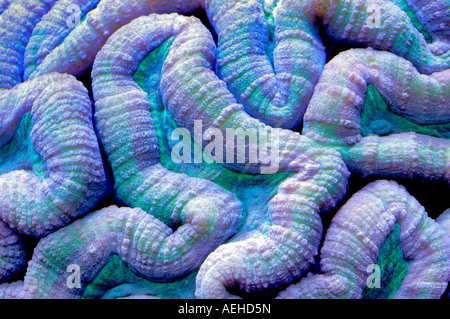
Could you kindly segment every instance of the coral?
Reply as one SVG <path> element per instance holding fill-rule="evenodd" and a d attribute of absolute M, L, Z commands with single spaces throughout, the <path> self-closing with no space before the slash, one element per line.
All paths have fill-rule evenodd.
<path fill-rule="evenodd" d="M 417 124 L 442 124 L 448 126 L 450 119 L 450 69 L 429 75 L 419 74 L 410 62 L 388 52 L 365 49 L 353 49 L 341 53 L 327 64 L 313 95 L 304 118 L 303 134 L 327 145 L 335 145 L 340 151 L 350 170 L 359 172 L 366 176 L 373 174 L 388 174 L 392 176 L 412 176 L 417 175 L 427 178 L 443 178 L 450 182 L 450 140 L 409 132 L 391 134 L 382 137 L 374 135 L 361 137 L 360 113 L 363 106 L 368 84 L 373 85 L 388 104 L 393 113 L 400 114 L 405 119 Z"/>
<path fill-rule="evenodd" d="M 102 198 L 106 192 L 106 178 L 97 139 L 94 133 L 92 120 L 91 105 L 86 88 L 71 76 L 52 73 L 18 85 L 12 89 L 0 91 L 1 109 L 0 164 L 0 186 L 1 194 L 0 203 L 2 254 L 2 271 L 11 272 L 11 266 L 3 266 L 3 262 L 10 265 L 21 259 L 21 265 L 27 264 L 23 260 L 24 247 L 21 243 L 20 234 L 40 238 L 68 224 L 78 217 L 90 211 Z M 0 280 L 5 281 L 9 276 L 4 275 Z"/>
<path fill-rule="evenodd" d="M 370 265 L 378 265 L 382 272 L 386 272 L 387 280 L 394 282 L 390 298 L 439 298 L 445 290 L 450 279 L 450 244 L 447 233 L 438 223 L 427 216 L 423 207 L 402 187 L 395 182 L 379 180 L 368 185 L 354 195 L 336 214 L 327 232 L 324 244 L 321 250 L 321 274 L 310 275 L 302 279 L 298 284 L 292 285 L 280 293 L 279 298 L 360 298 L 369 281 Z M 392 254 L 396 249 L 382 249 L 388 240 L 398 241 L 400 259 L 407 265 L 402 265 L 398 260 L 396 268 L 406 267 L 405 271 L 391 271 L 382 260 L 382 254 Z M 383 281 L 380 286 L 386 287 L 388 283 Z M 388 260 L 394 260 L 395 256 L 390 255 Z"/>
<path fill-rule="evenodd" d="M 33 257 L 28 267 L 27 272 L 22 288 L 22 297 L 29 298 L 77 298 L 82 297 L 88 284 L 94 280 L 111 260 L 118 257 L 135 273 L 150 280 L 159 281 L 170 281 L 182 277 L 199 266 L 202 261 L 201 252 L 209 253 L 208 247 L 214 245 L 214 240 L 221 241 L 227 233 L 226 225 L 215 222 L 209 229 L 199 221 L 193 221 L 190 226 L 181 227 L 174 232 L 162 222 L 139 208 L 119 208 L 114 205 L 94 212 L 64 228 L 53 233 L 40 241 L 34 251 Z M 67 270 L 72 265 L 77 265 L 82 274 L 79 288 L 65 284 L 70 280 Z M 192 245 L 186 245 L 191 241 L 196 242 Z M 200 239 L 194 238 L 196 234 Z"/>
<path fill-rule="evenodd" d="M 70 76 L 53 73 L 21 84 L 10 90 L 0 91 L 1 99 L 2 133 L 1 137 L 2 169 L 0 179 L 1 198 L 0 203 L 0 216 L 10 227 L 24 234 L 39 237 L 45 236 L 56 229 L 66 225 L 81 215 L 86 213 L 96 205 L 104 195 L 106 190 L 106 179 L 98 143 L 93 128 L 91 106 L 87 91 L 82 84 Z"/>
<path fill-rule="evenodd" d="M 218 51 L 217 68 L 219 73 L 227 82 L 232 92 L 251 114 L 270 125 L 294 128 L 300 124 L 315 85 L 325 62 L 325 48 L 322 43 L 316 20 L 323 19 L 327 32 L 338 41 L 349 41 L 353 44 L 372 46 L 377 49 L 390 51 L 408 59 L 423 72 L 429 73 L 447 68 L 449 63 L 441 49 L 435 49 L 440 55 L 433 54 L 423 35 L 419 33 L 405 12 L 387 0 L 358 1 L 354 0 L 340 1 L 302 1 L 282 0 L 272 1 L 250 0 L 218 0 L 162 1 L 154 0 L 125 2 L 114 0 L 47 1 L 45 5 L 36 0 L 19 0 L 8 7 L 0 22 L 8 35 L 0 45 L 5 50 L 13 50 L 15 59 L 5 62 L 2 87 L 9 87 L 20 82 L 21 75 L 25 79 L 54 71 L 79 75 L 89 67 L 109 36 L 121 27 L 137 17 L 151 13 L 190 12 L 203 6 L 218 36 Z M 434 34 L 442 35 L 444 21 L 436 19 L 431 22 L 427 20 L 421 23 Z M 379 19 L 381 25 L 373 28 L 367 25 L 373 7 L 382 8 Z M 444 16 L 449 4 L 433 7 L 444 10 L 432 14 Z M 28 22 L 26 30 L 20 22 L 18 27 L 11 27 L 19 19 Z M 442 37 L 435 37 L 433 44 L 442 43 Z M 10 37 L 19 37 L 21 44 L 17 45 Z M 440 27 L 429 25 L 438 22 Z M 234 52 L 240 52 L 239 59 Z M 418 3 L 415 8 L 422 8 Z"/>
<path fill-rule="evenodd" d="M 9 228 L 4 222 L 0 222 L 0 253 L 1 251 L 0 260 L 0 277 L 2 282 L 10 279 L 14 274 L 19 272 L 25 268 L 27 263 L 27 249 L 20 235 Z"/>
<path fill-rule="evenodd" d="M 230 0 L 145 1 L 93 0 L 10 0 L 0 2 L 0 194 L 0 298 L 231 298 L 240 297 L 319 298 L 440 298 L 446 289 L 450 275 L 449 209 L 434 220 L 400 183 L 423 180 L 447 189 L 450 181 L 450 50 L 448 29 L 450 4 L 446 1 L 398 0 Z M 380 268 L 382 289 L 373 289 L 370 271 Z M 398 181 L 378 180 L 358 190 L 368 182 L 384 177 Z M 351 184 L 360 177 L 363 185 Z"/>
<path fill-rule="evenodd" d="M 421 34 L 416 30 L 404 11 L 387 1 L 294 1 L 290 0 L 268 1 L 218 0 L 220 1 L 206 1 L 205 7 L 209 18 L 218 35 L 218 51 L 217 68 L 220 75 L 227 83 L 231 91 L 245 107 L 250 114 L 273 126 L 296 128 L 300 123 L 325 62 L 325 48 L 322 42 L 317 22 L 318 19 L 322 20 L 330 36 L 341 42 L 349 42 L 355 45 L 367 45 L 380 50 L 387 50 L 407 59 L 422 71 L 428 73 L 448 69 L 449 62 L 447 58 L 434 55 Z M 379 26 L 372 28 L 367 24 L 371 14 L 371 8 L 380 8 Z"/>
<path fill-rule="evenodd" d="M 447 234 L 450 234 L 449 230 L 450 228 L 450 209 L 448 209 L 442 213 L 436 220 L 447 232 Z"/>
<path fill-rule="evenodd" d="M 414 25 L 425 37 L 430 46 L 431 51 L 436 55 L 441 55 L 448 54 L 450 47 L 449 39 L 450 21 L 450 8 L 445 0 L 430 1 L 394 0 L 394 3 L 405 11 L 414 23 Z"/>
<path fill-rule="evenodd" d="M 25 57 L 25 78 L 30 78 L 53 71 L 78 75 L 91 66 L 95 57 L 111 34 L 137 17 L 154 13 L 178 12 L 182 13 L 189 12 L 199 6 L 198 0 L 182 1 L 163 1 L 155 0 L 123 1 L 115 0 L 91 1 L 78 1 L 89 5 L 80 7 L 79 23 L 73 25 L 64 23 L 73 12 L 56 8 L 47 15 L 42 27 L 38 25 L 39 29 L 51 29 L 52 33 L 34 30 Z M 71 4 L 77 4 L 72 1 L 58 1 L 59 7 L 64 8 Z M 36 55 L 36 46 L 39 46 L 39 51 Z"/>
<path fill-rule="evenodd" d="M 41 18 L 57 0 L 37 1 L 39 0 L 17 0 L 10 3 L 0 16 L 0 31 L 1 35 L 0 42 L 0 88 L 10 89 L 22 82 L 23 66 L 23 58 L 30 34 L 34 26 L 39 22 Z"/>
<path fill-rule="evenodd" d="M 93 69 L 93 89 L 96 102 L 96 117 L 100 135 L 114 173 L 117 197 L 126 205 L 142 207 L 170 225 L 176 217 L 178 203 L 185 187 L 181 181 L 176 184 L 179 174 L 158 172 L 165 169 L 152 163 L 158 158 L 156 140 L 150 110 L 156 111 L 166 107 L 167 111 L 178 125 L 191 129 L 192 135 L 195 118 L 214 125 L 217 129 L 236 128 L 246 122 L 246 129 L 263 127 L 273 134 L 268 127 L 246 114 L 226 89 L 225 84 L 217 78 L 210 68 L 214 57 L 214 45 L 212 37 L 196 18 L 189 19 L 176 15 L 149 15 L 135 20 L 115 33 L 107 42 L 96 58 Z M 313 256 L 321 235 L 319 211 L 333 206 L 344 194 L 346 182 L 346 169 L 337 154 L 330 150 L 317 148 L 298 134 L 286 131 L 281 133 L 280 152 L 285 154 L 286 161 L 280 162 L 280 170 L 297 173 L 280 182 L 273 198 L 269 199 L 266 207 L 268 220 L 248 232 L 244 226 L 232 243 L 223 246 L 210 255 L 197 276 L 197 296 L 220 296 L 231 279 L 240 281 L 244 278 L 223 278 L 221 283 L 217 278 L 217 272 L 228 271 L 230 266 L 256 269 L 247 273 L 247 289 L 258 287 L 264 282 L 291 276 L 295 278 Z M 133 77 L 140 65 L 148 75 L 141 78 L 155 77 L 146 88 L 150 102 L 145 93 L 134 81 Z M 287 267 L 274 273 L 273 261 L 265 250 L 286 252 L 276 254 L 287 263 Z M 202 94 L 190 97 L 189 92 L 200 92 L 207 86 L 215 86 L 214 106 L 210 106 L 209 99 Z M 169 40 L 173 41 L 165 48 L 167 52 L 152 50 Z M 152 55 L 147 61 L 162 60 L 159 65 L 145 65 L 146 55 Z M 227 215 L 241 214 L 241 207 L 236 205 Z M 238 171 L 253 169 L 236 164 L 230 167 Z M 123 115 L 138 119 L 130 127 Z M 213 175 L 226 174 L 211 167 L 208 172 Z M 300 241 L 301 245 L 286 241 L 286 236 Z M 258 269 L 257 260 L 261 254 L 266 256 Z M 180 73 L 193 79 L 186 82 L 179 78 Z M 195 197 L 198 185 L 188 187 Z M 132 160 L 140 160 L 131 164 L 126 153 L 133 153 Z M 214 199 L 215 205 L 220 207 L 220 198 L 217 194 Z M 231 199 L 227 199 L 223 205 L 233 208 Z M 152 187 L 163 189 L 167 192 L 160 195 Z M 167 213 L 160 206 L 164 198 L 168 201 L 161 206 L 169 208 Z M 167 181 L 163 174 L 169 175 L 174 182 Z M 148 41 L 148 34 L 152 35 L 156 41 Z M 175 191 L 173 196 L 170 186 L 173 182 Z M 142 189 L 141 196 L 135 193 L 136 189 Z M 318 192 L 310 199 L 307 194 Z M 158 166 L 153 174 L 151 166 Z M 300 248 L 304 250 L 304 254 L 298 253 Z M 134 143 L 140 147 L 133 149 Z M 164 183 L 165 188 L 157 186 Z M 166 136 L 171 133 L 159 133 Z M 124 55 L 131 59 L 123 59 Z"/>

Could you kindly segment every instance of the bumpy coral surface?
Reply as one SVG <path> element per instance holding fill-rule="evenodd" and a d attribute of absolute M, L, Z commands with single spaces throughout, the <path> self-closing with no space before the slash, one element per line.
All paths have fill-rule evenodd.
<path fill-rule="evenodd" d="M 0 298 L 444 298 L 450 279 L 450 44 L 450 5 L 449 1 L 379 0 L 131 0 L 0 0 Z"/>

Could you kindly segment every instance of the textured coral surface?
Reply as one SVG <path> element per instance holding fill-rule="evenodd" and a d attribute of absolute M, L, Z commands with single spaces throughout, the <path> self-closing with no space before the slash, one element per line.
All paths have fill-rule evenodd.
<path fill-rule="evenodd" d="M 450 0 L 133 0 L 0 0 L 0 298 L 369 298 L 449 298 L 450 265 Z"/>

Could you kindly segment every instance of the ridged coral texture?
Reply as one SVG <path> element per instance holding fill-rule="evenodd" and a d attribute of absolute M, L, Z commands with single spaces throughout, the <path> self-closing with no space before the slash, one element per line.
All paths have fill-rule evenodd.
<path fill-rule="evenodd" d="M 448 299 L 450 262 L 450 2 L 446 0 L 131 0 L 0 0 L 0 299 L 63 298 L 280 298 Z"/>

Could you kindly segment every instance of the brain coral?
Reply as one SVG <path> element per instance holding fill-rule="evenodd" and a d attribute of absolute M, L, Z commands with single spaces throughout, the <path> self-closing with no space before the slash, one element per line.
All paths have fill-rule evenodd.
<path fill-rule="evenodd" d="M 0 3 L 0 298 L 15 298 L 442 298 L 450 280 L 450 203 L 448 198 L 450 175 L 450 1 L 386 0 L 173 0 L 9 0 Z"/>
<path fill-rule="evenodd" d="M 13 273 L 25 265 L 24 255 L 25 249 L 21 244 L 21 234 L 40 238 L 70 223 L 78 217 L 85 214 L 95 207 L 105 194 L 107 189 L 106 177 L 97 140 L 93 129 L 91 105 L 86 88 L 71 76 L 52 73 L 40 78 L 17 85 L 13 89 L 0 91 L 1 101 L 1 166 L 0 187 L 2 195 L 0 201 L 0 213 L 2 229 L 1 235 L 2 245 L 1 271 L 6 273 L 0 280 L 5 281 Z M 11 258 L 15 256 L 13 264 Z"/>

